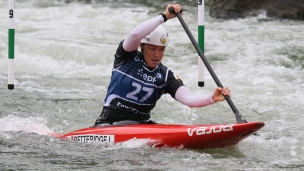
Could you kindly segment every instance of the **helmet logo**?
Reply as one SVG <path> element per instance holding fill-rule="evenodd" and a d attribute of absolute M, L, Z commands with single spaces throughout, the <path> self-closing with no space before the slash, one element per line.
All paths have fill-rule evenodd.
<path fill-rule="evenodd" d="M 166 44 L 166 40 L 167 42 L 165 35 L 163 35 L 160 40 L 160 41 L 162 44 Z"/>

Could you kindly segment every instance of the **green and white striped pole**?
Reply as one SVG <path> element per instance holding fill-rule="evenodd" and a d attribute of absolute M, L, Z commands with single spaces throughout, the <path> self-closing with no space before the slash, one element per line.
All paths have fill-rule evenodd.
<path fill-rule="evenodd" d="M 8 30 L 8 89 L 12 90 L 13 88 L 14 90 L 14 50 L 15 32 L 15 0 L 9 0 L 9 13 Z"/>
<path fill-rule="evenodd" d="M 204 0 L 199 0 L 198 3 L 198 44 L 202 52 L 204 53 Z M 204 85 L 204 64 L 199 55 L 198 58 L 198 85 L 199 87 L 203 87 Z"/>

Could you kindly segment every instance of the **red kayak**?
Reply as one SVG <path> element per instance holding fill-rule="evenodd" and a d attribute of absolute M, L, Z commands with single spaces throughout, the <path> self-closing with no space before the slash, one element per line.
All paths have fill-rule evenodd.
<path fill-rule="evenodd" d="M 90 127 L 70 132 L 62 135 L 56 134 L 50 135 L 61 138 L 81 142 L 112 142 L 114 143 L 127 141 L 133 139 L 149 139 L 149 145 L 156 147 L 160 147 L 165 146 L 177 148 L 188 148 L 199 149 L 230 146 L 238 143 L 238 142 L 255 133 L 264 126 L 264 122 L 248 122 L 250 123 L 226 124 L 208 124 L 188 125 L 166 124 L 137 124 L 116 126 L 112 126 Z"/>

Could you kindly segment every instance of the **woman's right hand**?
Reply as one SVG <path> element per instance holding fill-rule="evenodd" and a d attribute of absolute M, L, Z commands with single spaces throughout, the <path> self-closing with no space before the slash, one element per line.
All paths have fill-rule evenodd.
<path fill-rule="evenodd" d="M 216 102 L 225 100 L 225 99 L 224 95 L 229 96 L 231 96 L 231 93 L 228 87 L 220 88 L 222 87 L 217 87 L 214 92 L 212 96 L 213 100 Z"/>

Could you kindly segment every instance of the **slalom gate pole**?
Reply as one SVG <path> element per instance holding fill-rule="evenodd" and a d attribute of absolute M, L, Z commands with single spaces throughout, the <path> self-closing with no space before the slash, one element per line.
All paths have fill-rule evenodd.
<path fill-rule="evenodd" d="M 13 88 L 14 90 L 14 51 L 15 33 L 15 0 L 9 0 L 9 6 L 8 31 L 8 89 L 12 90 Z"/>
<path fill-rule="evenodd" d="M 198 44 L 202 52 L 204 53 L 204 0 L 199 0 L 198 3 Z M 198 56 L 198 85 L 199 87 L 203 87 L 204 85 L 204 64 L 199 55 Z"/>

